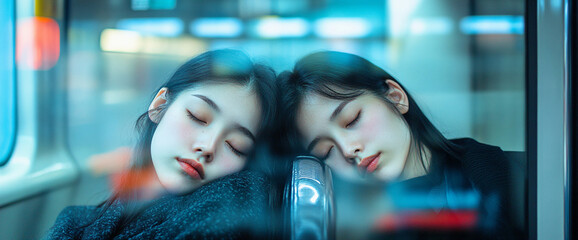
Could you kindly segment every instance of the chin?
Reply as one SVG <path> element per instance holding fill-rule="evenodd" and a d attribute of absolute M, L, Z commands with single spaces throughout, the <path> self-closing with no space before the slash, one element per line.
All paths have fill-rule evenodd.
<path fill-rule="evenodd" d="M 178 181 L 165 181 L 160 183 L 163 187 L 168 193 L 180 195 L 189 193 L 201 186 L 201 184 L 196 183 L 192 183 L 183 179 L 179 179 Z"/>

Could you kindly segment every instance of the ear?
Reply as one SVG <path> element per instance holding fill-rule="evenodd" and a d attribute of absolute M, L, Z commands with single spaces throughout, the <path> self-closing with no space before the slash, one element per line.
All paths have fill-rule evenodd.
<path fill-rule="evenodd" d="M 167 92 L 167 87 L 161 88 L 149 106 L 148 115 L 152 122 L 158 123 L 160 122 L 159 115 L 159 111 L 156 111 L 158 107 L 162 105 L 167 103 L 167 99 L 166 96 Z"/>
<path fill-rule="evenodd" d="M 398 111 L 402 114 L 404 114 L 408 112 L 409 108 L 409 101 L 407 95 L 401 86 L 396 82 L 390 79 L 388 79 L 384 81 L 388 85 L 389 89 L 387 93 L 386 94 L 386 98 L 387 98 L 392 102 L 393 102 Z"/>

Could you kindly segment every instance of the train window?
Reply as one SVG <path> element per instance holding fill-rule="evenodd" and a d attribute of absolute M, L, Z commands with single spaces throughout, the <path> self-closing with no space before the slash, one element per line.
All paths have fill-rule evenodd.
<path fill-rule="evenodd" d="M 68 74 L 75 77 L 70 83 L 70 139 L 72 151 L 82 159 L 87 159 L 96 152 L 111 151 L 121 146 L 130 145 L 132 132 L 131 119 L 142 110 L 149 98 L 148 94 L 182 61 L 206 50 L 222 48 L 239 48 L 268 63 L 278 71 L 286 70 L 299 58 L 310 52 L 325 49 L 343 51 L 361 55 L 392 72 L 414 93 L 434 122 L 448 137 L 469 137 L 510 150 L 523 151 L 525 142 L 524 69 L 523 0 L 513 1 L 492 7 L 483 1 L 466 2 L 445 0 L 433 1 L 402 1 L 391 0 L 358 2 L 334 1 L 323 3 L 315 1 L 285 1 L 262 7 L 242 5 L 247 1 L 221 1 L 219 5 L 211 2 L 178 2 L 180 8 L 171 10 L 153 10 L 131 11 L 131 7 L 149 4 L 149 1 L 133 1 L 131 6 L 119 5 L 112 11 L 94 6 L 88 1 L 71 1 L 71 12 L 69 57 L 71 66 Z M 177 9 L 194 9 L 195 15 Z M 106 13 L 106 21 L 96 21 Z M 104 116 L 116 116 L 114 121 Z"/>
<path fill-rule="evenodd" d="M 435 126 L 448 138 L 470 137 L 487 144 L 498 146 L 507 151 L 522 152 L 526 151 L 524 17 L 525 0 L 495 0 L 473 1 L 451 0 L 390 0 L 380 1 L 366 0 L 352 1 L 336 0 L 328 1 L 290 0 L 264 1 L 260 4 L 245 0 L 199 1 L 132 1 L 128 3 L 112 2 L 104 4 L 86 0 L 70 1 L 67 46 L 68 105 L 67 138 L 72 155 L 84 170 L 100 173 L 112 173 L 118 170 L 119 163 L 127 164 L 135 135 L 134 124 L 137 117 L 146 111 L 153 92 L 185 60 L 208 50 L 227 48 L 242 49 L 254 59 L 271 65 L 278 73 L 290 69 L 298 59 L 309 53 L 322 50 L 334 50 L 360 55 L 393 74 L 411 93 Z M 337 208 L 337 236 L 356 239 L 360 229 L 373 224 L 351 217 L 361 213 L 376 218 L 382 207 L 389 207 L 380 203 L 362 210 L 344 207 Z M 515 189 L 515 210 L 518 215 L 517 226 L 524 226 L 524 194 Z M 353 205 L 354 199 L 346 198 L 345 188 L 335 190 L 337 206 Z M 525 168 L 519 167 L 515 171 L 524 174 Z M 521 186 L 526 183 L 521 176 Z"/>
<path fill-rule="evenodd" d="M 15 111 L 15 86 L 14 51 L 15 47 L 14 42 L 14 29 L 15 25 L 14 8 L 14 1 L 6 1 L 5 5 L 0 10 L 0 24 L 4 30 L 4 32 L 0 38 L 0 58 L 2 58 L 2 64 L 0 64 L 0 88 L 0 131 L 2 136 L 0 138 L 0 166 L 4 165 L 10 157 L 13 148 L 16 130 Z"/>
<path fill-rule="evenodd" d="M 234 0 L 200 1 L 164 0 L 96 1 L 88 0 L 6 0 L 0 8 L 0 113 L 0 219 L 16 219 L 0 226 L 0 231 L 10 239 L 41 238 L 65 206 L 98 204 L 107 199 L 122 180 L 132 184 L 130 165 L 133 147 L 138 140 L 136 120 L 147 111 L 156 90 L 187 60 L 213 49 L 241 49 L 256 62 L 271 66 L 277 74 L 293 68 L 298 60 L 313 52 L 332 50 L 358 55 L 391 74 L 411 95 L 431 123 L 447 140 L 458 141 L 467 137 L 502 149 L 498 158 L 509 160 L 504 168 L 483 165 L 468 173 L 483 178 L 508 167 L 509 173 L 496 177 L 511 184 L 485 184 L 508 191 L 497 201 L 492 192 L 483 199 L 470 179 L 450 171 L 438 171 L 437 185 L 405 180 L 428 180 L 427 164 L 419 165 L 425 170 L 422 176 L 358 184 L 344 178 L 329 164 L 311 156 L 279 158 L 294 165 L 294 179 L 313 173 L 311 166 L 319 170 L 326 184 L 318 189 L 323 196 L 307 187 L 279 190 L 276 199 L 291 200 L 290 194 L 300 198 L 303 204 L 331 202 L 315 212 L 318 225 L 332 229 L 308 229 L 303 236 L 333 236 L 337 239 L 386 238 L 428 238 L 427 234 L 463 233 L 481 225 L 489 229 L 500 227 L 498 208 L 506 208 L 511 238 L 563 238 L 560 234 L 551 237 L 549 232 L 564 230 L 566 221 L 560 213 L 566 208 L 576 211 L 572 201 L 576 196 L 576 164 L 563 157 L 574 156 L 575 149 L 564 143 L 576 140 L 575 76 L 570 70 L 576 69 L 576 0 Z M 359 164 L 350 173 L 367 181 L 369 164 Z M 573 27 L 571 39 L 562 37 L 568 26 Z M 452 170 L 464 166 L 458 161 L 452 161 Z M 563 23 L 563 15 L 573 16 L 571 23 Z M 479 209 L 486 211 L 483 221 L 478 218 Z M 352 166 L 357 157 L 340 163 Z M 301 207 L 293 212 L 312 213 Z M 342 157 L 335 146 L 331 154 Z M 574 81 L 558 81 L 570 77 Z"/>

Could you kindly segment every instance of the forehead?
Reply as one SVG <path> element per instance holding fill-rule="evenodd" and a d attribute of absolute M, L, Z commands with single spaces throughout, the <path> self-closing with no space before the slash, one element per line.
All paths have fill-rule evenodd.
<path fill-rule="evenodd" d="M 184 103 L 192 101 L 204 101 L 194 95 L 201 95 L 206 97 L 213 101 L 221 110 L 219 114 L 227 120 L 233 121 L 245 126 L 254 133 L 258 128 L 259 121 L 261 116 L 261 107 L 256 94 L 252 88 L 238 84 L 224 83 L 219 83 L 217 84 L 202 84 L 197 87 L 186 90 L 181 93 L 176 100 Z"/>
<path fill-rule="evenodd" d="M 343 100 L 332 99 L 315 93 L 306 94 L 298 107 L 296 120 L 297 122 L 297 126 L 303 137 L 308 141 L 312 140 L 315 136 L 322 133 L 329 125 L 330 120 L 329 120 L 332 113 L 339 105 Z"/>

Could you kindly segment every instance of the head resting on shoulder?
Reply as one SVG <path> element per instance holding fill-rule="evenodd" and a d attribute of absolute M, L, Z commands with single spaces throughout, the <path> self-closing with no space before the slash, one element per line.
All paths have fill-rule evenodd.
<path fill-rule="evenodd" d="M 147 111 L 138 118 L 136 125 L 139 136 L 130 167 L 135 171 L 153 166 L 161 184 L 168 192 L 181 193 L 188 192 L 210 181 L 228 174 L 250 167 L 251 156 L 260 140 L 267 135 L 275 111 L 274 70 L 264 65 L 253 63 L 247 55 L 240 51 L 225 49 L 205 52 L 184 63 L 157 91 Z"/>
<path fill-rule="evenodd" d="M 280 74 L 278 78 L 279 89 L 283 89 L 279 112 L 284 114 L 280 121 L 286 132 L 286 142 L 291 152 L 311 154 L 320 158 L 327 158 L 326 163 L 339 173 L 341 168 L 346 177 L 352 177 L 359 174 L 386 181 L 403 177 L 412 177 L 412 173 L 404 176 L 406 170 L 410 168 L 428 170 L 428 150 L 452 152 L 449 141 L 433 126 L 410 95 L 399 81 L 381 68 L 361 57 L 353 54 L 331 51 L 323 51 L 307 55 L 298 61 L 291 72 L 287 71 Z M 412 163 L 406 160 L 411 158 L 418 159 Z"/>

